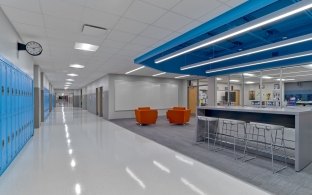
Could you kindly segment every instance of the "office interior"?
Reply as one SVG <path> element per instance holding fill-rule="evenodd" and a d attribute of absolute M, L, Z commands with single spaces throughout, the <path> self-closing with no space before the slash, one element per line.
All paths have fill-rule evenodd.
<path fill-rule="evenodd" d="M 237 0 L 78 0 L 0 0 L 0 84 L 1 88 L 0 105 L 0 193 L 13 195 L 28 194 L 177 194 L 182 195 L 239 194 L 311 194 L 312 170 L 312 119 L 312 0 L 263 0 L 259 1 Z"/>

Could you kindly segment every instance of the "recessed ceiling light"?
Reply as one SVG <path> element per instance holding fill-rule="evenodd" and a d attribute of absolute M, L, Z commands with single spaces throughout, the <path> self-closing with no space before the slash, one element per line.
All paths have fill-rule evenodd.
<path fill-rule="evenodd" d="M 308 64 L 310 65 L 303 65 L 302 67 L 309 69 L 312 69 L 312 64 Z"/>
<path fill-rule="evenodd" d="M 69 66 L 69 67 L 74 68 L 81 69 L 86 67 L 84 65 L 76 64 L 72 64 L 70 65 Z"/>
<path fill-rule="evenodd" d="M 92 51 L 95 52 L 99 47 L 99 46 L 86 43 L 75 43 L 75 44 L 74 48 L 80 50 L 88 51 Z"/>
<path fill-rule="evenodd" d="M 254 84 L 256 82 L 250 81 L 246 81 L 245 84 Z"/>
<path fill-rule="evenodd" d="M 303 3 L 298 3 L 292 6 L 287 7 L 282 10 L 281 10 L 279 15 L 276 15 L 279 13 L 273 13 L 270 15 L 266 16 L 263 17 L 253 21 L 254 22 L 247 23 L 241 26 L 236 29 L 231 30 L 228 32 L 222 35 L 220 35 L 211 39 L 206 40 L 199 43 L 194 46 L 191 46 L 176 52 L 155 60 L 155 63 L 160 63 L 165 61 L 179 56 L 196 50 L 216 43 L 233 37 L 252 30 L 280 20 L 301 12 L 309 9 L 312 7 L 312 3 L 301 2 Z M 298 5 L 302 5 L 299 8 Z M 270 17 L 271 16 L 271 18 L 267 18 Z"/>
<path fill-rule="evenodd" d="M 276 79 L 276 81 L 281 81 L 279 80 L 286 81 L 294 81 L 296 79 Z"/>
<path fill-rule="evenodd" d="M 66 81 L 74 81 L 74 79 L 66 79 Z"/>
<path fill-rule="evenodd" d="M 270 76 L 265 76 L 267 75 L 261 77 L 264 79 L 272 79 L 272 77 Z"/>
<path fill-rule="evenodd" d="M 177 79 L 180 78 L 189 77 L 191 75 L 184 75 L 175 77 L 173 77 Z"/>
<path fill-rule="evenodd" d="M 238 80 L 230 80 L 230 82 L 241 82 Z"/>
<path fill-rule="evenodd" d="M 256 75 L 249 73 L 243 73 L 244 76 L 252 77 Z"/>
<path fill-rule="evenodd" d="M 69 76 L 74 77 L 78 76 L 78 74 L 72 73 L 66 75 Z"/>
<path fill-rule="evenodd" d="M 219 81 L 224 80 L 221 78 L 217 77 L 216 80 Z"/>
<path fill-rule="evenodd" d="M 129 74 L 138 70 L 145 68 L 145 66 L 141 66 L 141 67 L 134 69 L 125 73 L 125 74 Z"/>
<path fill-rule="evenodd" d="M 160 73 L 152 75 L 154 77 L 166 74 L 166 72 L 161 72 L 163 73 Z"/>
<path fill-rule="evenodd" d="M 73 83 L 69 82 L 64 83 L 67 84 L 71 85 Z"/>

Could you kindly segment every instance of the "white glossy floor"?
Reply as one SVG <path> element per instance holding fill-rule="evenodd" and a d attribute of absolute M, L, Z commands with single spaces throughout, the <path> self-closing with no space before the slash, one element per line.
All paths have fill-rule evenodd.
<path fill-rule="evenodd" d="M 267 193 L 256 187 L 243 182 L 235 178 L 189 158 L 135 134 L 114 124 L 82 110 L 67 108 L 58 108 L 50 116 L 48 120 L 36 133 L 5 173 L 0 179 L 0 195 L 69 195 L 73 194 L 100 195 L 124 195 L 128 194 L 133 195 L 147 194 L 162 195 L 206 195 L 210 194 L 239 195 L 248 194 L 257 195 Z"/>

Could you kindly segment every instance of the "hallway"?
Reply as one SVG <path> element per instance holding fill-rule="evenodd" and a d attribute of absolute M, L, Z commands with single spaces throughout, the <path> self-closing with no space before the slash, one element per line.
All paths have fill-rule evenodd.
<path fill-rule="evenodd" d="M 180 195 L 237 194 L 267 194 L 257 188 L 203 164 L 191 159 L 107 121 L 80 109 L 59 107 L 51 114 L 46 122 L 35 133 L 34 137 L 30 140 L 17 158 L 0 179 L 0 194 L 15 195 L 32 195 L 36 194 L 53 195 L 57 194 L 61 195 L 78 194 L 98 195 L 102 194 L 117 195 L 131 194 L 135 195 L 144 194 Z"/>

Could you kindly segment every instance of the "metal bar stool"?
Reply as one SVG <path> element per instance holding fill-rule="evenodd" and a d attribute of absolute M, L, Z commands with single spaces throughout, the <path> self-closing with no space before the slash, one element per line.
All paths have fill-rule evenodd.
<path fill-rule="evenodd" d="M 287 166 L 287 155 L 285 142 L 284 135 L 284 127 L 279 125 L 274 125 L 262 123 L 250 122 L 250 125 L 253 129 L 253 133 L 251 137 L 251 140 L 246 140 L 245 145 L 244 152 L 244 156 L 246 155 L 247 147 L 247 142 L 249 141 L 256 142 L 256 151 L 260 152 L 259 151 L 259 147 L 257 146 L 262 143 L 265 147 L 265 151 L 267 149 L 267 145 L 271 146 L 270 147 L 271 161 L 271 167 L 273 174 L 283 170 L 288 167 Z M 282 149 L 284 154 L 283 155 L 285 166 L 282 167 L 277 170 L 275 170 L 274 163 L 274 151 Z M 266 134 L 270 135 L 269 143 L 267 143 Z M 263 137 L 265 141 L 259 141 L 259 137 Z M 254 129 L 257 129 L 257 134 L 254 134 Z M 257 139 L 254 139 L 254 135 L 255 135 Z M 280 140 L 280 143 L 277 143 L 278 140 Z M 263 132 L 262 134 L 259 132 Z M 256 157 L 252 158 L 253 159 Z M 247 159 L 250 160 L 252 159 Z"/>
<path fill-rule="evenodd" d="M 204 126 L 205 130 L 204 140 L 205 142 L 207 138 L 208 150 L 210 147 L 210 134 L 213 134 L 215 137 L 218 128 L 219 120 L 218 118 L 202 116 L 197 116 L 198 120 L 204 121 L 205 127 Z M 210 124 L 211 122 L 215 122 L 215 125 L 216 123 L 214 130 L 215 128 L 215 133 L 211 133 L 210 128 Z"/>
<path fill-rule="evenodd" d="M 239 120 L 223 119 L 218 119 L 221 121 L 222 125 L 218 132 L 216 134 L 214 142 L 214 150 L 217 151 L 215 148 L 215 147 L 217 140 L 217 138 L 220 143 L 221 147 L 222 147 L 224 143 L 228 143 L 226 138 L 228 137 L 233 138 L 233 147 L 234 158 L 237 159 L 244 157 L 245 156 L 239 157 L 237 157 L 236 152 L 237 139 L 238 140 L 244 140 L 245 143 L 247 138 L 246 129 L 246 122 L 244 121 Z M 239 128 L 240 126 L 243 127 L 243 132 L 244 136 L 243 137 L 239 137 Z"/>

